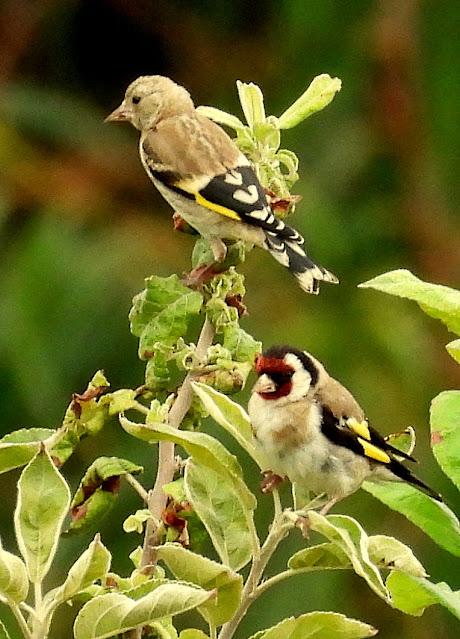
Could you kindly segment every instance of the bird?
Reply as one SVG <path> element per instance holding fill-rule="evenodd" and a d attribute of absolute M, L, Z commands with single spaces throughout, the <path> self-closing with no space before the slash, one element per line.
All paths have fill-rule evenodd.
<path fill-rule="evenodd" d="M 442 501 L 442 497 L 417 477 L 403 463 L 416 461 L 412 456 L 395 448 L 368 423 L 363 410 L 350 392 L 338 381 L 329 375 L 324 366 L 312 354 L 290 346 L 272 346 L 256 358 L 255 367 L 258 379 L 253 388 L 248 407 L 255 443 L 271 467 L 262 483 L 262 490 L 267 492 L 285 477 L 305 490 L 325 496 L 327 500 L 320 512 L 324 515 L 338 502 L 359 489 L 365 480 L 378 481 L 382 480 L 405 481 L 438 501 Z"/>
<path fill-rule="evenodd" d="M 128 86 L 123 101 L 104 121 L 109 122 L 127 121 L 140 131 L 139 152 L 144 169 L 159 192 L 180 216 L 210 244 L 215 262 L 223 262 L 227 249 L 224 239 L 245 242 L 265 249 L 281 264 L 289 269 L 305 292 L 318 294 L 320 281 L 338 283 L 337 277 L 324 268 L 315 264 L 305 252 L 304 239 L 299 233 L 274 215 L 268 203 L 266 194 L 250 162 L 221 127 L 197 111 L 188 91 L 166 76 L 140 76 Z"/>

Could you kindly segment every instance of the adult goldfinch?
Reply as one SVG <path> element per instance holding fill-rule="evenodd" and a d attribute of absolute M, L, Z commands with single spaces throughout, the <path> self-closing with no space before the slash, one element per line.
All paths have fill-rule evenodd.
<path fill-rule="evenodd" d="M 139 149 L 142 163 L 148 175 L 161 194 L 178 213 L 209 242 L 216 261 L 222 261 L 226 254 L 226 246 L 222 239 L 241 240 L 268 250 L 276 260 L 291 271 L 304 291 L 317 294 L 319 281 L 338 282 L 335 276 L 312 261 L 307 255 L 303 247 L 304 240 L 299 233 L 274 216 L 267 202 L 266 196 L 248 160 L 221 127 L 197 112 L 188 92 L 168 78 L 161 76 L 142 76 L 131 83 L 120 106 L 107 117 L 105 121 L 128 121 L 141 132 Z"/>
<path fill-rule="evenodd" d="M 356 491 L 365 480 L 385 480 L 406 481 L 435 499 L 441 500 L 440 496 L 412 473 L 401 461 L 415 461 L 412 457 L 396 449 L 366 422 L 363 410 L 348 390 L 328 374 L 323 365 L 310 354 L 289 346 L 274 346 L 256 359 L 256 371 L 259 377 L 252 391 L 248 409 L 255 439 L 271 464 L 270 471 L 318 494 L 326 494 L 328 499 L 321 512 L 325 514 L 335 503 Z"/>

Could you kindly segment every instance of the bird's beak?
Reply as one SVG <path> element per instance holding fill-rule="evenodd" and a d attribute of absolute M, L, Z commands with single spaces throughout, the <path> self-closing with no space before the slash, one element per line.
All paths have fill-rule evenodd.
<path fill-rule="evenodd" d="M 275 392 L 276 388 L 275 384 L 272 379 L 265 374 L 261 375 L 256 383 L 252 389 L 252 392 L 261 393 L 270 393 Z"/>
<path fill-rule="evenodd" d="M 116 122 L 129 121 L 130 119 L 131 113 L 123 101 L 120 106 L 117 108 L 105 118 L 104 122 Z"/>

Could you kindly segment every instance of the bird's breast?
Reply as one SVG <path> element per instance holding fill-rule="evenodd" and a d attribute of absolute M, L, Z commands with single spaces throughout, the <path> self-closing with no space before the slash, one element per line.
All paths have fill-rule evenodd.
<path fill-rule="evenodd" d="M 293 454 L 306 449 L 312 443 L 320 429 L 320 416 L 317 407 L 307 400 L 303 400 L 289 404 L 280 404 L 278 400 L 264 400 L 255 392 L 250 400 L 248 408 L 255 439 L 257 443 L 267 456 L 273 466 L 272 470 L 276 473 L 277 469 L 285 474 L 289 474 L 286 469 Z"/>

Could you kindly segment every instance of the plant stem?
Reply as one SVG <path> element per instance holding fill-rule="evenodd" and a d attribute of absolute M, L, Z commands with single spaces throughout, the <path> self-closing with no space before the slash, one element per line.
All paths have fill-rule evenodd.
<path fill-rule="evenodd" d="M 148 493 L 140 483 L 136 480 L 132 474 L 129 473 L 125 475 L 126 481 L 130 484 L 132 488 L 136 491 L 145 503 L 148 504 L 148 497 L 149 497 Z"/>
<path fill-rule="evenodd" d="M 257 596 L 259 596 L 271 587 L 276 584 L 291 576 L 303 573 L 308 571 L 303 569 L 295 570 L 289 569 L 275 575 L 261 583 L 256 590 Z"/>
<path fill-rule="evenodd" d="M 15 602 L 8 600 L 4 601 L 10 608 L 25 638 L 26 639 L 32 639 L 32 635 L 30 631 L 26 621 L 19 607 Z"/>
<path fill-rule="evenodd" d="M 161 516 L 166 506 L 167 497 L 163 491 L 163 486 L 172 481 L 175 469 L 174 442 L 161 441 L 159 445 L 157 473 L 154 486 L 148 496 L 148 507 L 153 516 L 153 520 L 149 520 L 147 524 L 141 561 L 144 572 L 151 573 L 155 565 L 156 561 L 154 548 L 161 540 L 158 534 L 158 527 L 155 522 L 161 521 Z M 178 429 L 190 407 L 193 393 L 191 384 L 194 374 L 191 370 L 185 378 L 169 413 L 168 420 L 169 425 Z M 203 358 L 214 339 L 214 327 L 206 317 L 199 337 L 195 354 L 198 359 Z"/>
<path fill-rule="evenodd" d="M 276 515 L 269 533 L 258 555 L 254 557 L 252 565 L 246 582 L 243 591 L 240 605 L 232 619 L 223 625 L 219 634 L 219 639 L 232 639 L 233 635 L 249 607 L 257 598 L 261 592 L 259 589 L 259 584 L 268 563 L 279 544 L 293 526 L 292 522 L 287 522 L 281 512 L 280 515 Z"/>

